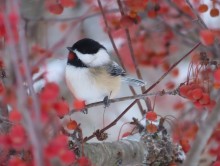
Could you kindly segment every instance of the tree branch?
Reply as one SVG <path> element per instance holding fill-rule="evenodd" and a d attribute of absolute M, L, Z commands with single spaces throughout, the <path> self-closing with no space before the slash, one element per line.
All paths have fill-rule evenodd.
<path fill-rule="evenodd" d="M 141 94 L 123 97 L 111 99 L 108 100 L 109 104 L 116 103 L 116 102 L 120 102 L 128 100 L 137 99 L 142 99 L 149 96 L 153 96 L 157 95 L 161 96 L 166 95 L 175 95 L 177 94 L 177 90 L 176 89 L 172 91 L 164 91 L 164 90 L 157 92 L 145 94 Z M 105 105 L 104 101 L 98 101 L 100 102 L 96 102 L 89 104 L 86 105 L 85 108 L 86 109 L 98 106 Z M 73 110 L 69 112 L 70 115 L 78 110 Z"/>
<path fill-rule="evenodd" d="M 184 166 L 197 166 L 199 162 L 200 156 L 202 152 L 205 147 L 207 142 L 211 135 L 214 129 L 220 121 L 220 112 L 219 114 L 220 106 L 220 101 L 219 99 L 215 108 L 211 113 L 210 115 L 202 125 L 201 123 L 201 125 L 190 151 L 188 154 L 186 159 L 183 165 Z"/>
<path fill-rule="evenodd" d="M 125 32 L 127 40 L 128 45 L 130 52 L 131 57 L 134 65 L 137 76 L 139 79 L 143 80 L 143 78 L 141 74 L 140 69 L 139 69 L 137 61 L 134 54 L 134 50 L 133 50 L 131 38 L 130 33 L 128 28 L 125 28 Z M 117 0 L 118 5 L 122 16 L 126 15 L 125 14 L 123 10 L 122 4 L 120 0 Z M 141 87 L 142 94 L 143 92 L 144 94 L 145 88 L 146 87 Z M 147 106 L 146 100 L 145 103 Z"/>
<path fill-rule="evenodd" d="M 147 165 L 169 165 L 169 163 L 174 161 L 180 164 L 184 159 L 184 153 L 179 145 L 173 143 L 168 135 L 164 135 L 162 138 L 158 137 L 157 139 L 153 138 L 153 135 L 148 133 L 144 135 L 140 138 L 139 134 L 132 136 L 126 138 L 119 141 L 113 142 L 96 143 L 84 144 L 84 152 L 86 156 L 90 158 L 94 165 L 100 165 L 142 165 L 140 164 Z"/>

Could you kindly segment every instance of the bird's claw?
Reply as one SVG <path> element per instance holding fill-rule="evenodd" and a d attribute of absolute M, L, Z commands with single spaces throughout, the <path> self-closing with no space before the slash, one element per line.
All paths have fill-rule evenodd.
<path fill-rule="evenodd" d="M 110 106 L 110 104 L 109 97 L 107 96 L 105 96 L 103 100 L 104 106 L 106 108 Z"/>

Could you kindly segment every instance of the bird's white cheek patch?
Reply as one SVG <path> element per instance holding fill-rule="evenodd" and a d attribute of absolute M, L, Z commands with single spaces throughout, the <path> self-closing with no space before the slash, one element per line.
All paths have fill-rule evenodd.
<path fill-rule="evenodd" d="M 80 60 L 85 64 L 89 64 L 93 61 L 95 60 L 95 56 L 88 54 L 83 54 L 77 51 L 77 50 L 73 51 L 75 52 Z"/>
<path fill-rule="evenodd" d="M 101 66 L 110 62 L 110 57 L 106 50 L 102 49 L 100 49 L 95 55 L 94 53 L 95 60 L 91 62 L 90 66 L 94 67 L 99 66 Z"/>

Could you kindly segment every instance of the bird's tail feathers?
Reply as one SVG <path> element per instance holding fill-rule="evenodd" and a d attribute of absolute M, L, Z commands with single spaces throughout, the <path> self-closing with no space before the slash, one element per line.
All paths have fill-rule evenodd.
<path fill-rule="evenodd" d="M 146 86 L 147 83 L 145 81 L 138 79 L 127 76 L 123 76 L 122 79 L 122 81 L 132 86 L 137 86 L 141 87 Z"/>

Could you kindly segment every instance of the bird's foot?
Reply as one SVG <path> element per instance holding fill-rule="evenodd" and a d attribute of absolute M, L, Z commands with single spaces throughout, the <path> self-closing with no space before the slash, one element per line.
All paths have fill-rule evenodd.
<path fill-rule="evenodd" d="M 105 96 L 103 100 L 104 106 L 106 108 L 110 106 L 110 104 L 109 97 L 107 96 Z"/>

